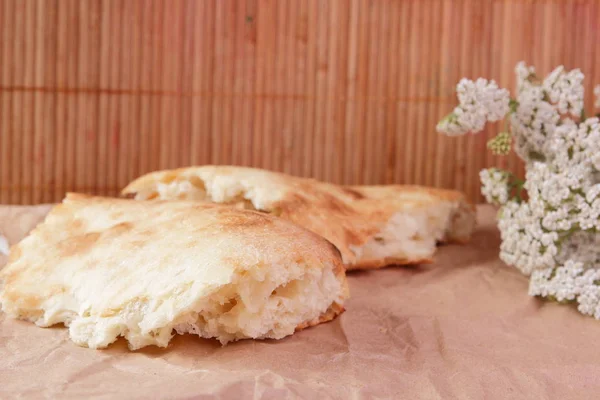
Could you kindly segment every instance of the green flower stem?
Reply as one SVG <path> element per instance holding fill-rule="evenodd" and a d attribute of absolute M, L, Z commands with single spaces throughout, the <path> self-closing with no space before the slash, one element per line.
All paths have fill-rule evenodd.
<path fill-rule="evenodd" d="M 512 191 L 516 188 L 516 195 L 510 200 L 515 200 L 519 203 L 523 201 L 522 195 L 524 188 L 525 181 L 521 179 L 517 178 L 511 173 L 510 176 L 512 180 L 509 184 L 509 190 Z"/>
<path fill-rule="evenodd" d="M 510 113 L 515 113 L 519 105 L 518 101 L 515 100 L 511 98 L 509 101 L 509 105 Z"/>

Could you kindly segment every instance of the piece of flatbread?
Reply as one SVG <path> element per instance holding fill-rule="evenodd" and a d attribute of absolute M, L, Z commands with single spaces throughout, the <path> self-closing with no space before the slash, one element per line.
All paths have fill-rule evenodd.
<path fill-rule="evenodd" d="M 393 185 L 385 186 L 341 186 L 264 170 L 240 167 L 222 166 L 202 166 L 149 173 L 132 182 L 123 190 L 122 194 L 139 200 L 156 199 L 170 200 L 184 199 L 227 204 L 268 213 L 284 218 L 302 226 L 326 238 L 340 250 L 347 269 L 377 268 L 393 264 L 411 264 L 431 262 L 438 242 L 468 242 L 475 225 L 474 207 L 466 202 L 461 192 L 412 186 Z"/>
<path fill-rule="evenodd" d="M 343 304 L 348 295 L 345 270 L 338 250 L 323 238 L 287 221 L 257 212 L 195 202 L 147 202 L 69 194 L 30 234 L 12 249 L 9 262 L 0 274 L 3 285 L 0 294 L 1 309 L 10 317 L 29 320 L 43 327 L 63 323 L 68 326 L 71 339 L 78 345 L 102 349 L 123 335 L 133 350 L 149 345 L 166 346 L 175 332 L 196 334 L 206 338 L 216 338 L 223 343 L 244 338 L 282 338 L 298 330 L 330 320 L 343 311 Z"/>

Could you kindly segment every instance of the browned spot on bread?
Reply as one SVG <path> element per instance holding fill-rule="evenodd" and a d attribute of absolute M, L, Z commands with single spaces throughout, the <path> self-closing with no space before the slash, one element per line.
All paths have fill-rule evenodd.
<path fill-rule="evenodd" d="M 156 232 L 155 228 L 146 228 L 148 229 L 139 230 L 138 233 L 141 236 L 151 236 L 157 233 Z"/>
<path fill-rule="evenodd" d="M 188 180 L 191 184 L 197 188 L 204 190 L 205 190 L 205 186 L 204 181 L 197 176 L 193 175 L 189 177 Z"/>
<path fill-rule="evenodd" d="M 81 229 L 83 226 L 83 221 L 80 219 L 75 219 L 71 222 L 70 227 L 70 229 L 77 230 Z"/>
<path fill-rule="evenodd" d="M 96 232 L 90 232 L 85 234 L 76 236 L 71 238 L 60 241 L 57 245 L 57 249 L 61 254 L 61 256 L 66 257 L 77 255 L 86 251 L 92 247 L 94 243 L 98 240 L 102 233 Z"/>
<path fill-rule="evenodd" d="M 358 245 L 362 244 L 363 240 L 363 236 L 360 234 L 351 229 L 343 228 L 343 231 L 346 243 L 354 245 Z"/>
<path fill-rule="evenodd" d="M 363 194 L 355 190 L 348 187 L 341 187 L 342 191 L 351 197 L 356 200 L 360 199 L 364 199 L 365 197 Z"/>
<path fill-rule="evenodd" d="M 346 204 L 335 197 L 328 194 L 326 194 L 325 197 L 326 204 L 328 204 L 330 209 L 334 211 L 336 211 L 342 214 L 354 214 L 354 210 L 353 210 Z"/>
<path fill-rule="evenodd" d="M 175 171 L 170 171 L 166 173 L 165 174 L 161 179 L 161 182 L 167 184 L 172 182 L 176 180 L 178 176 L 178 173 Z"/>
<path fill-rule="evenodd" d="M 238 210 L 227 207 L 217 207 L 215 211 L 219 216 L 219 225 L 224 229 L 246 229 L 251 226 L 258 227 L 271 225 L 273 222 L 271 218 L 266 214 L 248 210 L 248 211 L 242 213 Z"/>
<path fill-rule="evenodd" d="M 268 210 L 258 210 L 262 212 L 267 212 L 273 215 L 278 217 L 282 215 L 283 213 L 283 211 L 281 207 L 276 207 L 271 210 L 267 211 Z"/>
<path fill-rule="evenodd" d="M 131 192 L 129 193 L 121 194 L 121 196 L 119 197 L 126 199 L 134 199 L 136 197 L 137 193 L 138 192 Z"/>
<path fill-rule="evenodd" d="M 225 313 L 229 312 L 230 311 L 237 305 L 239 301 L 239 297 L 235 297 L 235 298 L 230 299 L 223 305 L 223 309 L 222 312 Z"/>
<path fill-rule="evenodd" d="M 122 222 L 120 223 L 115 225 L 111 227 L 106 231 L 105 235 L 119 235 L 132 229 L 133 227 L 132 223 L 126 222 Z"/>
<path fill-rule="evenodd" d="M 305 198 L 305 196 L 299 193 L 290 193 L 286 199 L 280 203 L 280 208 L 286 210 L 292 210 L 296 211 L 300 209 L 306 208 L 310 206 L 311 202 L 309 199 Z"/>
<path fill-rule="evenodd" d="M 288 200 L 282 202 L 281 207 L 288 210 L 293 210 L 297 213 L 299 209 L 302 210 L 304 209 L 313 210 L 319 209 L 326 213 L 333 213 L 345 215 L 353 215 L 357 212 L 348 204 L 335 195 L 330 193 L 326 190 L 320 188 L 312 183 L 302 183 L 297 185 L 299 190 L 289 196 Z"/>

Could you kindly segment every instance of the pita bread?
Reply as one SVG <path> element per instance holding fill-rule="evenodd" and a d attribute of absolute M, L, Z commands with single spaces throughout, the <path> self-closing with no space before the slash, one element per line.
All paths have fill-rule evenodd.
<path fill-rule="evenodd" d="M 133 350 L 149 345 L 166 346 L 174 333 L 192 333 L 207 338 L 216 338 L 223 343 L 244 338 L 282 338 L 298 330 L 330 320 L 343 311 L 343 303 L 348 294 L 344 268 L 338 250 L 323 238 L 287 221 L 261 213 L 196 202 L 143 202 L 69 194 L 28 237 L 12 248 L 9 263 L 0 273 L 3 286 L 0 295 L 2 310 L 10 317 L 29 320 L 44 328 L 61 322 L 68 326 L 71 339 L 78 345 L 102 349 L 123 335 Z"/>
<path fill-rule="evenodd" d="M 300 225 L 326 238 L 340 250 L 347 269 L 377 268 L 392 264 L 410 264 L 431 262 L 438 242 L 467 242 L 474 228 L 475 215 L 473 206 L 467 203 L 461 192 L 410 186 L 393 185 L 387 186 L 340 186 L 258 169 L 223 166 L 203 166 L 155 172 L 143 176 L 132 182 L 121 193 L 139 200 L 156 199 L 170 200 L 181 199 L 230 204 L 235 206 L 274 214 Z"/>

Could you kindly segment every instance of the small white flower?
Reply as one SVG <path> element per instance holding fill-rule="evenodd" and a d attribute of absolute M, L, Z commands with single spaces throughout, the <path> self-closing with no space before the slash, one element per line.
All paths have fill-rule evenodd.
<path fill-rule="evenodd" d="M 454 112 L 443 119 L 437 124 L 436 129 L 440 133 L 442 133 L 448 136 L 458 136 L 463 135 L 469 132 L 468 127 L 458 124 L 455 113 L 456 108 Z"/>
<path fill-rule="evenodd" d="M 468 131 L 473 133 L 480 132 L 484 127 L 486 120 L 486 114 L 485 109 L 474 104 L 467 104 L 456 108 L 454 111 L 457 119 L 457 124 L 464 127 L 468 127 Z"/>
<path fill-rule="evenodd" d="M 485 169 L 480 172 L 480 179 L 482 183 L 482 193 L 486 199 L 487 202 L 499 205 L 507 203 L 509 199 L 510 190 L 509 189 L 509 180 L 510 176 L 507 172 L 494 168 Z"/>
<path fill-rule="evenodd" d="M 520 92 L 521 90 L 529 88 L 532 85 L 531 80 L 535 75 L 535 68 L 532 66 L 528 66 L 522 61 L 517 64 L 515 68 L 515 72 L 517 80 L 517 91 Z"/>
<path fill-rule="evenodd" d="M 542 225 L 545 229 L 557 231 L 563 231 L 568 230 L 572 227 L 573 223 L 568 213 L 568 208 L 562 207 L 555 210 L 550 210 L 544 214 L 542 221 Z"/>
<path fill-rule="evenodd" d="M 531 276 L 529 290 L 529 294 L 533 296 L 554 297 L 559 301 L 576 301 L 578 304 L 578 309 L 581 313 L 593 316 L 600 320 L 600 270 L 586 268 L 584 263 L 567 260 L 564 265 L 557 268 L 534 271 Z"/>
<path fill-rule="evenodd" d="M 586 192 L 586 196 L 585 198 L 588 203 L 592 203 L 593 201 L 597 199 L 600 194 L 600 184 L 595 184 L 589 188 Z"/>
<path fill-rule="evenodd" d="M 502 209 L 498 224 L 501 236 L 500 258 L 508 264 L 517 267 L 524 275 L 529 275 L 537 269 L 555 266 L 555 256 L 558 251 L 555 242 L 557 238 L 554 234 L 546 234 L 541 225 L 541 219 L 535 213 L 527 202 L 519 203 L 510 200 Z"/>
<path fill-rule="evenodd" d="M 586 289 L 582 293 L 578 298 L 578 310 L 583 314 L 590 315 L 597 319 L 600 319 L 600 287 L 596 286 L 591 286 Z"/>
<path fill-rule="evenodd" d="M 460 105 L 464 107 L 475 106 L 479 112 L 484 114 L 488 121 L 497 121 L 501 119 L 508 113 L 510 96 L 508 90 L 499 88 L 495 81 L 490 81 L 480 78 L 474 82 L 467 79 L 462 79 L 457 86 L 457 93 Z"/>
<path fill-rule="evenodd" d="M 560 120 L 560 116 L 556 110 L 551 104 L 544 100 L 544 92 L 540 87 L 532 86 L 521 91 L 517 97 L 518 106 L 515 112 L 511 116 L 511 122 L 512 132 L 515 139 L 515 150 L 520 157 L 529 162 L 534 159 L 534 155 L 543 155 L 547 141 L 553 134 Z"/>
<path fill-rule="evenodd" d="M 437 131 L 451 136 L 464 134 L 469 132 L 476 133 L 482 131 L 487 120 L 493 122 L 503 119 L 509 110 L 509 103 L 510 99 L 509 92 L 505 89 L 500 89 L 494 81 L 489 81 L 480 78 L 476 81 L 472 81 L 467 79 L 462 79 L 457 86 L 457 95 L 459 100 L 459 104 L 450 115 L 443 119 L 437 126 Z"/>
<path fill-rule="evenodd" d="M 559 66 L 543 81 L 543 87 L 552 102 L 555 103 L 559 112 L 564 114 L 569 113 L 574 116 L 579 117 L 583 109 L 584 97 L 584 90 L 583 83 L 584 75 L 579 69 L 575 69 L 566 73 L 563 66 Z"/>
<path fill-rule="evenodd" d="M 580 290 L 577 285 L 576 280 L 579 275 L 583 272 L 583 264 L 569 261 L 564 265 L 566 266 L 553 269 L 538 270 L 533 272 L 531 276 L 529 288 L 529 294 L 533 296 L 542 296 L 544 297 L 553 296 L 559 301 L 569 301 L 573 300 L 580 294 Z"/>

